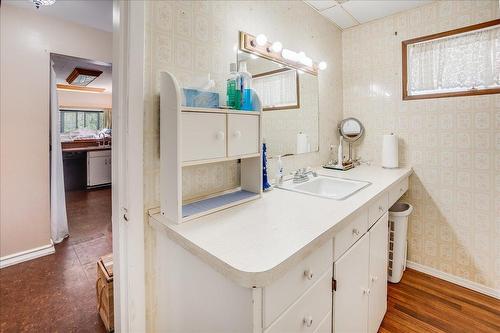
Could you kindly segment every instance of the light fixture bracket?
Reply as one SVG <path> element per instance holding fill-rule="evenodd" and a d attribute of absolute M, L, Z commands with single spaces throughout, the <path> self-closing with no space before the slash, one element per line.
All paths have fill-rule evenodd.
<path fill-rule="evenodd" d="M 272 42 L 268 41 L 265 45 L 259 45 L 256 41 L 256 37 L 240 30 L 239 34 L 240 40 L 240 50 L 248 53 L 257 55 L 263 58 L 279 63 L 288 67 L 296 69 L 316 76 L 318 75 L 318 65 L 312 61 L 312 64 L 308 66 L 298 61 L 289 60 L 283 57 L 281 52 L 274 52 L 272 48 Z"/>

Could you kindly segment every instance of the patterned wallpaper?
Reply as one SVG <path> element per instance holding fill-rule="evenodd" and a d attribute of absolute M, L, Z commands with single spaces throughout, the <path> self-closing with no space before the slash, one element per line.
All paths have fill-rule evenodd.
<path fill-rule="evenodd" d="M 412 101 L 401 101 L 401 41 L 494 19 L 499 17 L 498 0 L 483 1 L 440 1 L 409 11 L 352 28 L 343 32 L 343 115 L 358 117 L 366 127 L 366 135 L 358 148 L 358 154 L 363 158 L 380 163 L 382 135 L 394 131 L 400 138 L 400 161 L 414 167 L 415 172 L 410 181 L 410 189 L 406 198 L 415 208 L 410 220 L 409 235 L 409 260 L 480 284 L 491 288 L 500 289 L 500 94 L 492 95 L 435 99 Z"/>
<path fill-rule="evenodd" d="M 151 208 L 159 205 L 159 72 L 164 71 L 171 71 L 183 85 L 188 85 L 199 77 L 206 77 L 208 72 L 216 82 L 216 89 L 224 92 L 225 76 L 229 70 L 229 63 L 236 61 L 235 47 L 238 41 L 238 34 L 240 30 L 254 34 L 265 33 L 270 40 L 279 40 L 288 48 L 299 51 L 303 50 L 314 59 L 328 61 L 328 69 L 320 73 L 319 80 L 320 99 L 319 104 L 321 125 L 319 130 L 321 134 L 320 152 L 285 158 L 284 164 L 285 172 L 301 167 L 318 165 L 329 158 L 329 144 L 337 145 L 338 139 L 335 128 L 342 115 L 342 89 L 341 32 L 326 19 L 321 17 L 310 7 L 299 1 L 148 1 L 146 5 L 146 81 L 144 157 L 145 169 L 145 208 Z M 221 163 L 184 168 L 183 177 L 184 198 L 188 199 L 239 185 L 239 167 L 235 162 Z M 301 17 L 301 25 L 296 24 L 297 17 Z M 274 169 L 271 160 L 270 171 Z"/>

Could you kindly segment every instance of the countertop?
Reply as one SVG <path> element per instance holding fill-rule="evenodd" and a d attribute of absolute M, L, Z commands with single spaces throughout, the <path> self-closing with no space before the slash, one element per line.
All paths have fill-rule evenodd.
<path fill-rule="evenodd" d="M 67 148 L 63 148 L 62 150 L 63 154 L 65 152 L 80 152 L 95 151 L 106 150 L 110 150 L 111 148 L 110 146 L 106 147 L 100 146 L 87 146 L 85 147 L 81 147 Z"/>
<path fill-rule="evenodd" d="M 344 200 L 339 201 L 278 189 L 263 194 L 263 198 L 246 203 L 180 224 L 171 223 L 158 213 L 150 216 L 150 223 L 158 232 L 166 232 L 168 237 L 224 275 L 243 287 L 262 287 L 270 284 L 335 235 L 347 222 L 349 217 L 364 207 L 368 206 L 382 192 L 412 173 L 412 168 L 384 169 L 379 166 L 367 166 L 363 165 L 347 171 L 339 171 L 317 168 L 319 174 L 351 179 L 369 181 L 371 185 Z"/>

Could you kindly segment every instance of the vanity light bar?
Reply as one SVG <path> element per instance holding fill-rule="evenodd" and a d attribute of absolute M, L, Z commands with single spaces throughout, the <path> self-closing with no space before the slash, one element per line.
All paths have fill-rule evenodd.
<path fill-rule="evenodd" d="M 322 61 L 318 64 L 314 63 L 312 59 L 305 54 L 305 52 L 297 52 L 284 48 L 281 42 L 278 41 L 274 42 L 270 42 L 264 34 L 260 34 L 256 36 L 240 31 L 240 48 L 241 50 L 282 64 L 286 66 L 318 76 L 318 70 L 324 70 L 327 66 L 326 62 Z"/>

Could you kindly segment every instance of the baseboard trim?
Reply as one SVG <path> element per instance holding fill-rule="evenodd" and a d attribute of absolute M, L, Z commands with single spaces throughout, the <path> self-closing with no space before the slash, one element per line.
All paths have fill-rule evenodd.
<path fill-rule="evenodd" d="M 441 279 L 458 285 L 472 290 L 495 298 L 500 300 L 500 290 L 494 289 L 469 280 L 446 273 L 430 267 L 413 262 L 407 260 L 407 267 L 418 271 Z"/>
<path fill-rule="evenodd" d="M 55 248 L 51 239 L 51 243 L 43 246 L 24 251 L 5 256 L 0 258 L 0 269 L 13 265 L 23 262 L 27 261 L 55 253 Z"/>

